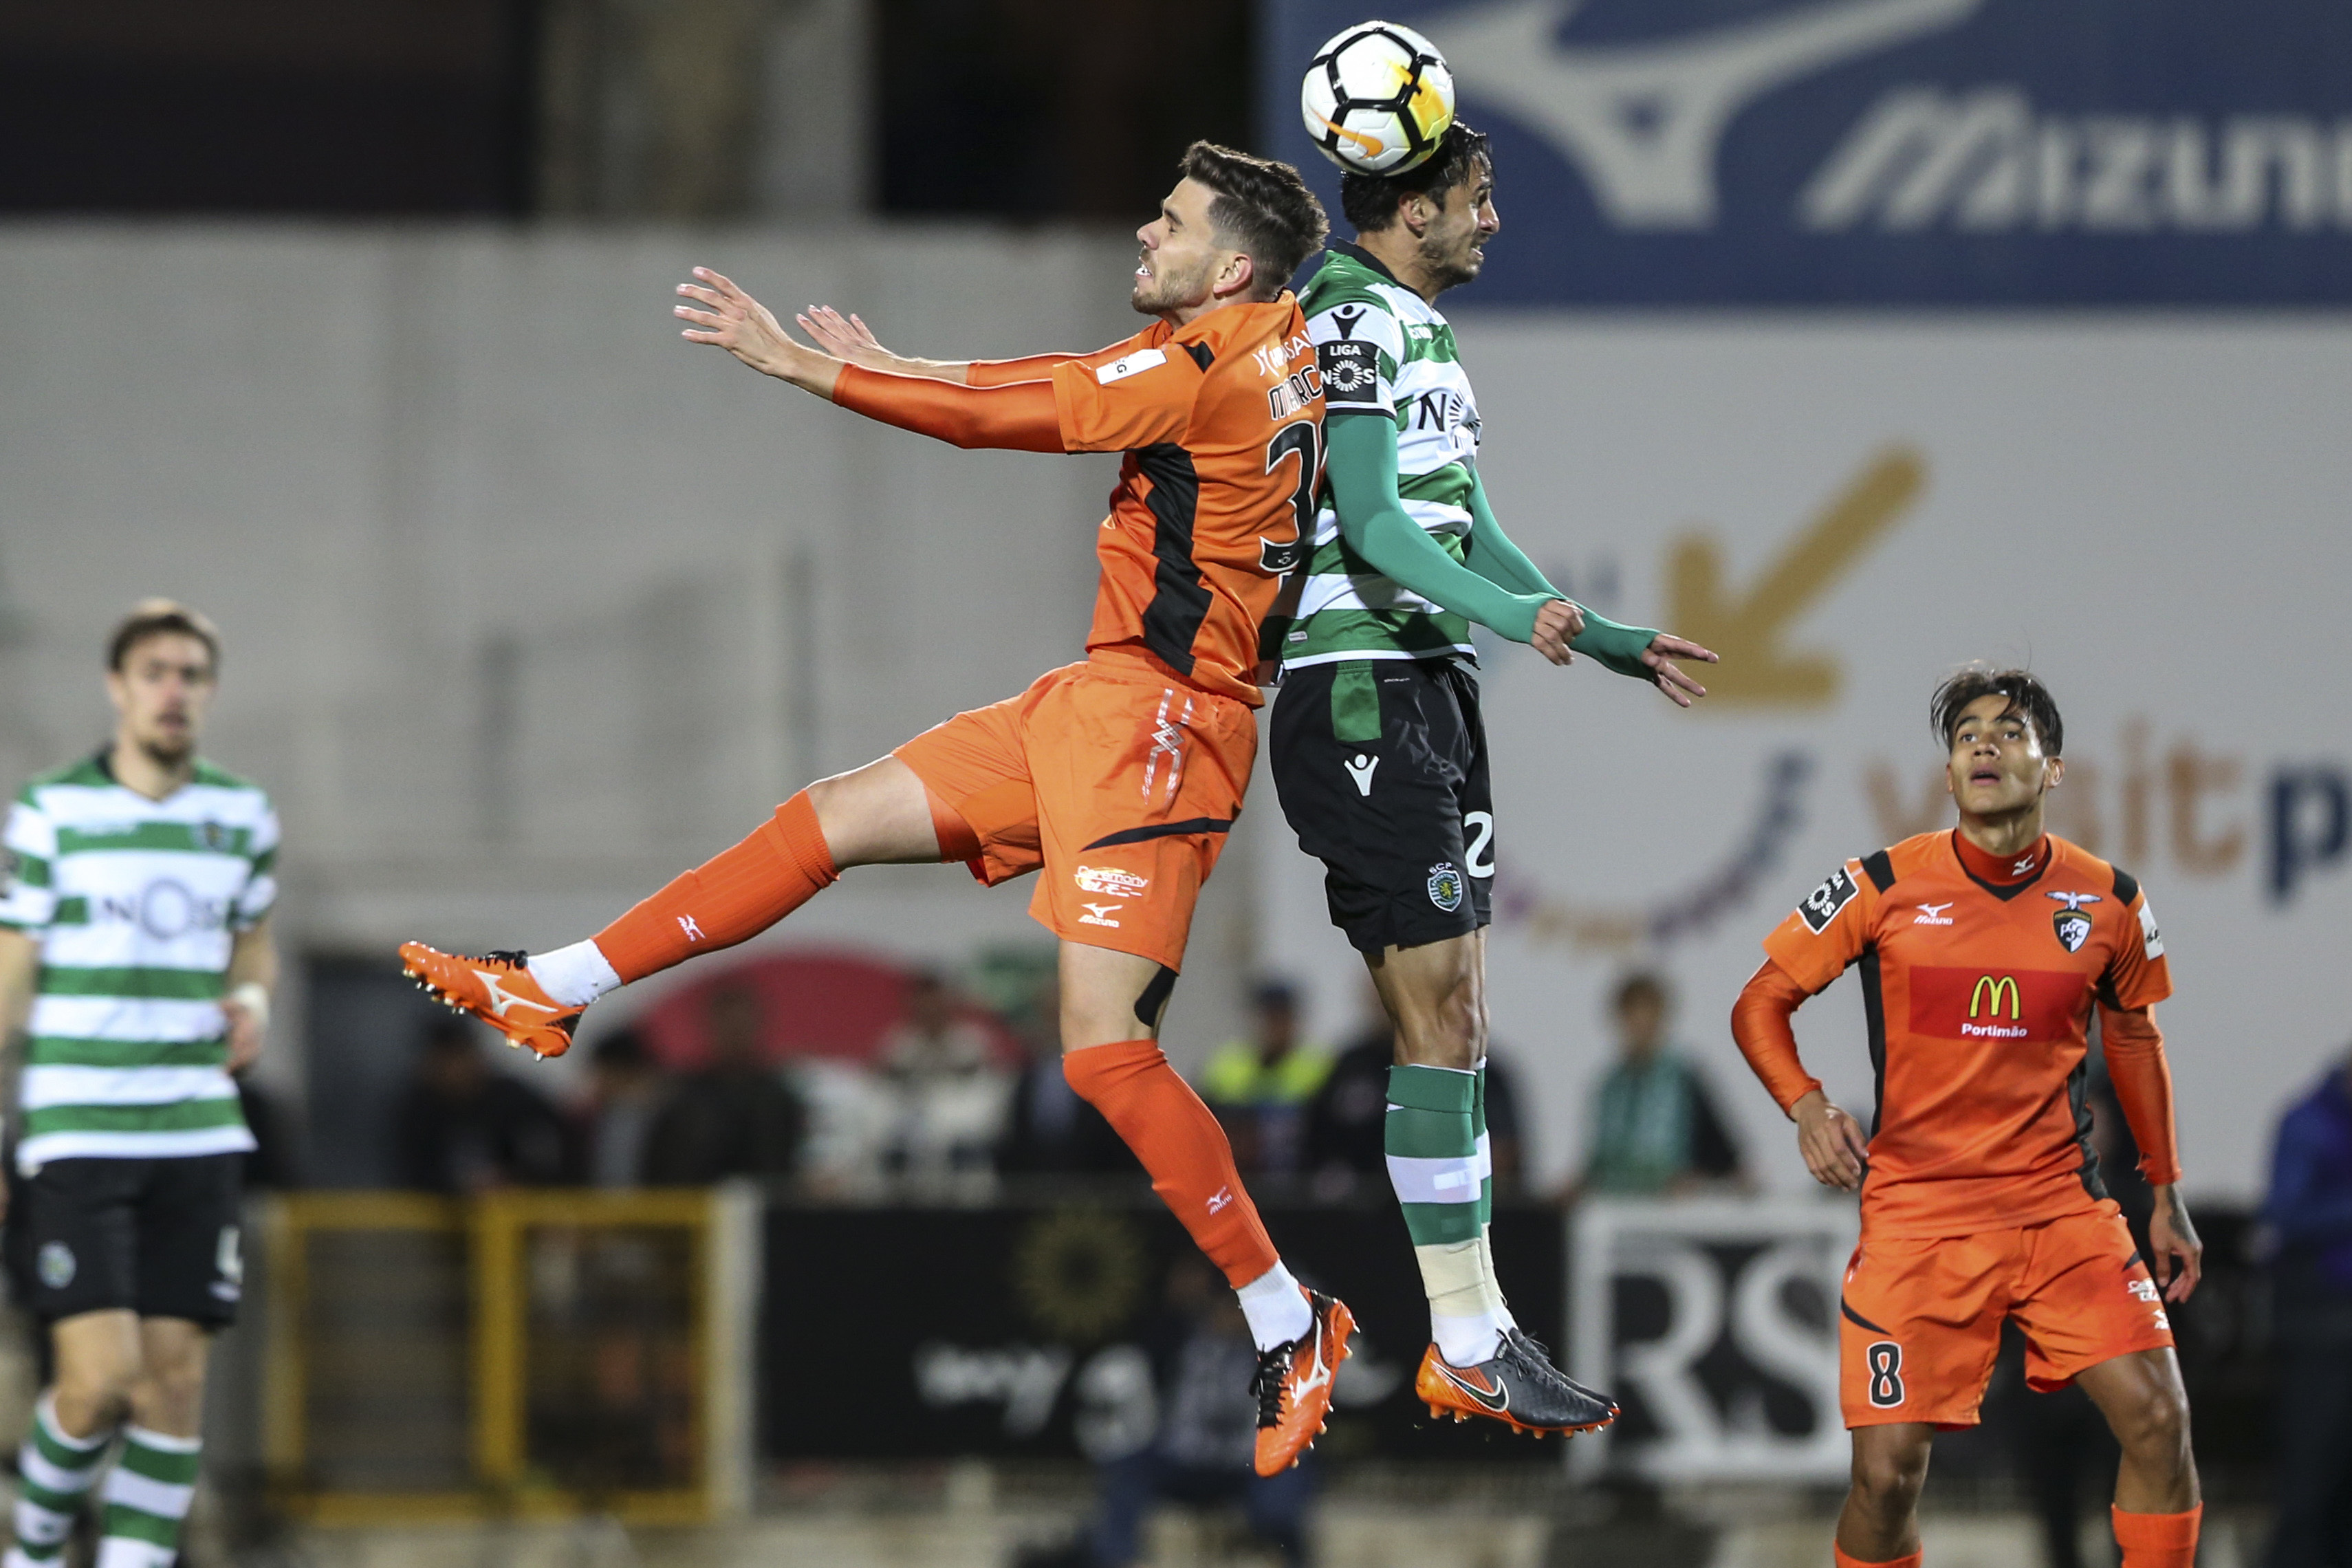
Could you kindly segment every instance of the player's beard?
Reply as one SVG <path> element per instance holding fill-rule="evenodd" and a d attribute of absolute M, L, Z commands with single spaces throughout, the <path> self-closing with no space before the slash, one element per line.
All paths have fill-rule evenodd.
<path fill-rule="evenodd" d="M 1438 293 L 1476 279 L 1484 260 L 1477 248 L 1483 240 L 1474 232 L 1466 240 L 1444 241 L 1434 235 L 1423 235 L 1419 248 L 1423 273 L 1433 282 Z"/>
<path fill-rule="evenodd" d="M 1198 301 L 1206 296 L 1213 258 L 1204 258 L 1188 271 L 1159 271 L 1149 278 L 1138 279 L 1131 293 L 1130 305 L 1136 312 L 1155 316 Z"/>
<path fill-rule="evenodd" d="M 156 765 L 167 771 L 174 771 L 184 765 L 195 749 L 193 730 L 188 730 L 176 736 L 152 732 L 137 738 L 138 748 Z"/>

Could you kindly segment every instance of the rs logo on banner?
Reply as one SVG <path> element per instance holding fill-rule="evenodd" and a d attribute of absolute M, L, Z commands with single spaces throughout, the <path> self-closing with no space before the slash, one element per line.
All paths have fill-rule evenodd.
<path fill-rule="evenodd" d="M 1850 1458 L 1839 1405 L 1838 1306 L 1842 1272 L 1854 1245 L 1857 1217 L 1849 1206 L 1806 1201 L 1599 1201 L 1579 1209 L 1571 1247 L 1573 1376 L 1616 1397 L 1624 1414 L 1612 1428 L 1570 1450 L 1570 1463 L 1584 1475 L 1620 1466 L 1656 1480 L 1755 1479 L 1836 1481 L 1845 1477 Z"/>

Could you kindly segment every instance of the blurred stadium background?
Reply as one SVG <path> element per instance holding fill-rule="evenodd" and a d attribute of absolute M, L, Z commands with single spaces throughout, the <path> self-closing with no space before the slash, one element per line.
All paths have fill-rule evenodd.
<path fill-rule="evenodd" d="M 1298 66 L 1356 0 L 218 0 L 0 7 L 0 773 L 16 780 L 98 743 L 103 632 L 135 597 L 169 593 L 218 619 L 228 652 L 208 753 L 270 788 L 283 815 L 289 994 L 252 1091 L 269 1126 L 250 1314 L 225 1348 L 192 1563 L 1045 1562 L 1183 1394 L 1152 1373 L 1164 1345 L 1216 1336 L 1172 1226 L 1113 1162 L 1038 1129 L 1042 938 L 1024 906 L 937 870 L 863 870 L 764 941 L 599 1007 L 583 1047 L 546 1067 L 478 1057 L 397 982 L 392 947 L 568 941 L 738 835 L 787 793 L 1076 656 L 1109 461 L 960 453 L 809 407 L 677 341 L 667 289 L 702 262 L 778 304 L 856 308 L 894 348 L 952 358 L 1094 346 L 1124 335 L 1131 237 L 1196 135 L 1293 158 L 1332 197 L 1294 114 Z M 1501 645 L 1486 662 L 1502 826 L 1492 963 L 1496 1053 L 1516 1078 L 1520 1168 L 1497 1250 L 1521 1315 L 1629 1406 L 1622 1434 L 1571 1449 L 1427 1430 L 1405 1387 L 1421 1307 L 1391 1199 L 1334 1152 L 1345 1082 L 1227 1105 L 1278 1240 L 1358 1301 L 1369 1332 L 1302 1516 L 1326 1564 L 1792 1564 L 1822 1562 L 1845 1463 L 1828 1352 L 1852 1207 L 1819 1195 L 1721 1025 L 1763 931 L 1842 858 L 1947 821 L 1923 707 L 1934 679 L 1973 657 L 2032 663 L 2072 721 L 2058 829 L 2137 872 L 2161 912 L 2180 993 L 2164 1010 L 2210 1282 L 2179 1318 L 2210 1500 L 2206 1564 L 2263 1562 L 2286 1358 L 2317 1353 L 2277 1311 L 2262 1212 L 2277 1118 L 2343 1058 L 2352 1008 L 2352 13 L 2320 0 L 1518 0 L 1400 5 L 1454 64 L 1465 118 L 1495 133 L 1503 230 L 1485 279 L 1445 300 L 1483 394 L 1490 485 L 1528 553 L 1601 611 L 1708 641 L 1726 658 L 1700 712 Z M 1166 1037 L 1189 1074 L 1234 1040 L 1335 1053 L 1366 1031 L 1362 981 L 1263 779 L 1205 905 Z M 1938 1445 L 1927 1536 L 1938 1564 L 2037 1563 L 2067 1517 L 2097 1563 L 2111 1457 L 2086 1405 L 2025 1394 L 2007 1365 L 1981 1430 Z M 1654 1198 L 1582 1196 L 1595 1087 L 1618 1054 L 1617 985 L 1656 973 L 1738 1162 Z M 1872 1094 L 1858 1005 L 1845 984 L 1802 1017 L 1809 1059 L 1847 1105 Z M 1151 1563 L 1266 1562 L 1229 1505 L 1159 1510 Z M 630 1163 L 715 1104 L 766 1131 L 737 1159 Z M 0 1378 L 10 1442 L 36 1379 L 25 1332 Z"/>

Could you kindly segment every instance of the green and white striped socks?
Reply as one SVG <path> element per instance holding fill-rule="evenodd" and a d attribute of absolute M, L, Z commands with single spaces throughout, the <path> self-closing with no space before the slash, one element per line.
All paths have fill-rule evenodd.
<path fill-rule="evenodd" d="M 1476 1127 L 1479 1075 L 1468 1070 L 1403 1064 L 1391 1068 L 1384 1136 L 1386 1162 L 1431 1302 L 1433 1337 L 1446 1362 L 1463 1367 L 1493 1359 L 1506 1321 L 1486 1259 L 1484 1227 L 1491 1179 L 1484 1173 L 1486 1150 Z"/>
<path fill-rule="evenodd" d="M 36 1404 L 32 1426 L 19 1452 L 20 1490 L 14 1516 L 16 1542 L 5 1558 L 5 1568 L 48 1568 L 60 1561 L 64 1544 L 105 1457 L 112 1431 L 101 1431 L 83 1438 L 68 1437 L 57 1422 L 52 1394 L 45 1392 Z"/>
<path fill-rule="evenodd" d="M 201 1457 L 202 1438 L 173 1436 L 133 1425 L 126 1427 L 121 1454 L 100 1490 L 103 1502 L 102 1533 L 95 1568 L 169 1568 L 176 1555 L 181 1531 L 192 1500 Z"/>

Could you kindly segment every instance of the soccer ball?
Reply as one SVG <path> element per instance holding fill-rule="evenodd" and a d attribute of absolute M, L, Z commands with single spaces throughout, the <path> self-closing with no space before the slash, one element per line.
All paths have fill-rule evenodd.
<path fill-rule="evenodd" d="M 1306 129 L 1322 153 L 1347 170 L 1371 174 L 1397 174 L 1412 168 L 1431 157 L 1454 117 L 1454 89 L 1449 69 L 1433 44 L 1419 33 L 1395 23 L 1370 20 L 1347 28 L 1326 43 L 1311 60 L 1302 83 L 1301 110 Z"/>

